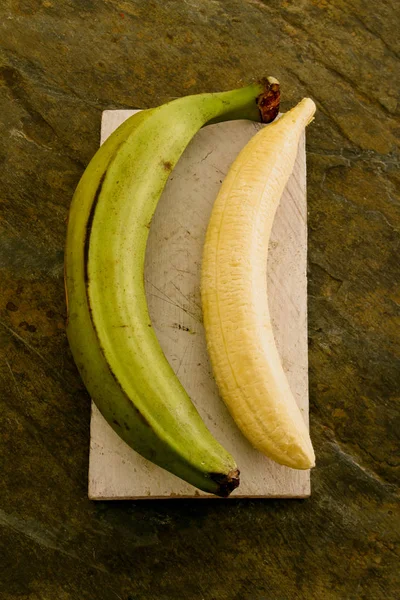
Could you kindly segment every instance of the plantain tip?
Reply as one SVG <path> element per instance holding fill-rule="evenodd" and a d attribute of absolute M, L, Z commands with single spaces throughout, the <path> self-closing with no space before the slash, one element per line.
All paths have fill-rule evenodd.
<path fill-rule="evenodd" d="M 215 473 L 211 474 L 211 479 L 218 483 L 218 488 L 215 494 L 221 497 L 228 497 L 234 489 L 235 490 L 239 485 L 240 483 L 240 473 L 239 469 L 233 469 L 227 474 Z"/>

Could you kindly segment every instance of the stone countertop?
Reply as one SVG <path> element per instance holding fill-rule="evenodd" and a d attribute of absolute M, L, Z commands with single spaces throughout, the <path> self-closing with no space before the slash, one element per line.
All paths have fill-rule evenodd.
<path fill-rule="evenodd" d="M 399 5 L 395 0 L 285 0 L 186 0 L 182 1 L 106 0 L 2 0 L 0 11 L 0 182 L 1 440 L 2 472 L 0 502 L 0 596 L 2 600 L 314 600 L 393 600 L 399 597 L 397 496 L 400 362 L 399 325 L 399 173 L 398 169 Z M 75 186 L 98 145 L 101 110 L 114 108 L 149 107 L 186 94 L 234 88 L 269 73 L 281 80 L 284 110 L 307 94 L 315 99 L 319 112 L 307 135 L 309 226 L 309 339 L 311 430 L 319 462 L 312 474 L 313 497 L 304 501 L 191 501 L 95 503 L 87 499 L 90 402 L 75 367 L 66 341 L 63 278 L 63 250 L 68 210 Z"/>

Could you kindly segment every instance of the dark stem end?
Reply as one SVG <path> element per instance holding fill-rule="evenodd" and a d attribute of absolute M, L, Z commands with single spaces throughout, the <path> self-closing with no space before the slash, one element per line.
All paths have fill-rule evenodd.
<path fill-rule="evenodd" d="M 280 86 L 279 81 L 272 77 L 269 77 L 262 80 L 265 89 L 259 95 L 256 99 L 256 102 L 260 112 L 262 123 L 270 123 L 276 118 L 279 112 L 280 100 Z"/>
<path fill-rule="evenodd" d="M 228 497 L 234 489 L 238 487 L 240 483 L 240 472 L 238 469 L 234 469 L 227 474 L 215 473 L 211 474 L 211 478 L 219 485 L 218 490 L 214 493 L 218 496 L 223 497 Z"/>

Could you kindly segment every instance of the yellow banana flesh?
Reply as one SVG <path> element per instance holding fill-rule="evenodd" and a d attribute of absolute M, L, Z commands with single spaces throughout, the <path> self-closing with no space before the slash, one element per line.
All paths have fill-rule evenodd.
<path fill-rule="evenodd" d="M 315 457 L 307 426 L 293 396 L 281 363 L 273 334 L 268 304 L 266 271 L 269 239 L 276 210 L 295 163 L 300 135 L 313 117 L 315 105 L 311 99 L 305 98 L 294 108 L 256 134 L 237 157 L 223 183 L 214 205 L 206 236 L 202 266 L 201 292 L 207 345 L 214 373 L 221 395 L 238 426 L 254 447 L 277 462 L 298 469 L 308 469 L 314 465 Z"/>

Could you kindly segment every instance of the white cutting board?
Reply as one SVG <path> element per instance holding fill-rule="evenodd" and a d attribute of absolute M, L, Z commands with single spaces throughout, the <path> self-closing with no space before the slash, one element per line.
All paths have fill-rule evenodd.
<path fill-rule="evenodd" d="M 310 495 L 310 471 L 298 471 L 276 464 L 253 449 L 237 428 L 219 396 L 208 359 L 203 325 L 199 287 L 202 249 L 206 229 L 212 207 L 222 181 L 238 152 L 263 125 L 243 120 L 207 126 L 199 132 L 188 147 L 171 175 L 161 198 L 151 225 L 146 257 L 145 278 L 149 310 L 155 331 L 166 356 L 212 433 L 234 456 L 241 472 L 241 485 L 230 497 L 302 498 Z M 282 198 L 273 227 L 268 260 L 268 283 L 270 308 L 276 340 L 290 384 L 304 417 L 308 421 L 307 297 L 306 261 L 307 251 L 307 227 L 305 142 L 302 138 L 295 167 Z M 124 443 L 105 421 L 96 407 L 92 405 L 89 475 L 89 497 L 94 500 L 187 497 L 211 497 L 143 458 Z M 103 111 L 101 143 L 126 119 L 136 111 L 129 110 Z"/>

